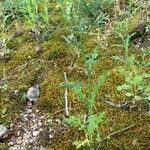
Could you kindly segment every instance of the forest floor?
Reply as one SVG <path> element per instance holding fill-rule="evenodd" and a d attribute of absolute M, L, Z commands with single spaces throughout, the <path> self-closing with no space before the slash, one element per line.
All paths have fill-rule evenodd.
<path fill-rule="evenodd" d="M 66 73 L 67 81 L 80 81 L 83 86 L 83 93 L 87 94 L 84 90 L 88 78 L 86 70 L 84 66 L 84 61 L 77 48 L 67 43 L 64 37 L 75 36 L 77 41 L 80 41 L 88 54 L 97 46 L 97 61 L 94 65 L 93 77 L 91 87 L 94 88 L 94 85 L 97 84 L 96 80 L 104 70 L 109 72 L 104 85 L 98 90 L 95 102 L 94 112 L 104 112 L 105 116 L 103 121 L 98 128 L 102 140 L 100 140 L 92 150 L 150 150 L 150 110 L 149 106 L 150 100 L 145 102 L 144 94 L 137 90 L 138 84 L 130 91 L 134 90 L 138 93 L 132 97 L 128 95 L 125 90 L 121 91 L 117 90 L 117 86 L 122 85 L 126 80 L 127 76 L 130 76 L 129 71 L 133 75 L 150 74 L 150 66 L 146 65 L 150 62 L 150 48 L 149 13 L 149 7 L 141 7 L 135 3 L 133 5 L 134 9 L 140 7 L 138 11 L 129 16 L 128 31 L 121 31 L 123 36 L 134 33 L 139 33 L 131 38 L 127 46 L 117 34 L 115 35 L 114 29 L 118 18 L 123 22 L 128 17 L 122 18 L 121 14 L 115 14 L 117 11 L 122 12 L 125 2 L 120 4 L 120 9 L 116 10 L 116 4 L 112 5 L 109 10 L 104 10 L 110 18 L 106 21 L 105 25 L 99 28 L 93 27 L 84 32 L 69 30 L 66 26 L 73 26 L 65 22 L 62 18 L 62 11 L 54 1 L 49 3 L 51 9 L 50 20 L 50 31 L 48 39 L 38 42 L 33 32 L 25 27 L 22 21 L 12 21 L 11 26 L 6 30 L 7 36 L 11 37 L 7 43 L 7 47 L 12 51 L 7 56 L 0 55 L 0 124 L 4 124 L 8 129 L 8 136 L 0 141 L 0 150 L 32 150 L 36 149 L 43 150 L 74 150 L 75 146 L 72 143 L 77 140 L 85 140 L 85 135 L 83 130 L 79 131 L 78 127 L 67 124 L 64 120 L 66 116 L 65 106 L 66 96 L 68 100 L 69 114 L 73 115 L 77 115 L 82 118 L 86 115 L 87 111 L 85 107 L 78 99 L 75 92 L 67 88 L 67 95 L 64 94 L 66 89 L 61 86 L 66 80 L 63 73 Z M 29 88 L 36 83 L 40 84 L 40 93 L 37 102 L 30 108 L 27 107 L 28 100 L 26 95 Z M 126 76 L 122 76 L 119 71 L 123 68 L 128 71 Z M 148 87 L 150 82 L 149 78 L 143 81 L 144 76 L 142 80 Z M 80 150 L 87 150 L 90 148 L 82 146 Z M 128 57 L 126 57 L 126 53 L 124 49 L 128 47 Z M 135 100 L 140 95 L 142 100 Z M 5 34 L 0 31 L 1 38 Z M 113 59 L 113 56 L 118 56 L 116 60 Z M 118 57 L 122 58 L 121 62 Z"/>

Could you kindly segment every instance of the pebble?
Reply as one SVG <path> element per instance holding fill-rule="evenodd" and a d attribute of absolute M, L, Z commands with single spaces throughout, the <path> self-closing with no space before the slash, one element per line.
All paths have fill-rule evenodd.
<path fill-rule="evenodd" d="M 52 128 L 49 128 L 49 132 L 52 132 L 53 131 Z"/>
<path fill-rule="evenodd" d="M 42 119 L 44 119 L 44 116 L 39 117 Z"/>
<path fill-rule="evenodd" d="M 42 125 L 42 124 L 39 120 L 38 125 L 40 128 Z"/>
<path fill-rule="evenodd" d="M 49 138 L 52 139 L 53 137 L 53 135 L 49 134 Z"/>
<path fill-rule="evenodd" d="M 48 117 L 44 116 L 45 115 L 41 116 L 37 113 L 41 111 L 37 110 L 39 109 L 35 110 L 36 113 L 33 113 L 32 108 L 25 108 L 25 109 L 24 113 L 23 111 L 20 117 L 20 121 L 16 123 L 10 124 L 10 129 L 13 133 L 14 130 L 16 133 L 13 138 L 12 137 L 9 143 L 8 142 L 9 150 L 24 150 L 29 149 L 34 147 L 36 149 L 40 149 L 38 141 L 38 138 L 40 138 L 40 133 L 44 132 L 46 130 L 48 134 L 48 139 L 53 139 L 54 137 L 53 132 L 53 128 L 51 127 L 51 123 L 52 125 L 54 119 L 50 118 L 49 120 Z M 61 120 L 59 119 L 55 119 L 55 122 L 58 124 L 62 123 L 61 122 Z M 52 141 L 53 140 L 49 140 L 51 144 Z"/>
<path fill-rule="evenodd" d="M 28 113 L 32 113 L 32 109 L 27 109 L 27 113 L 30 114 Z"/>
<path fill-rule="evenodd" d="M 33 135 L 34 137 L 38 136 L 39 132 L 40 131 L 33 131 Z"/>
<path fill-rule="evenodd" d="M 36 112 L 37 113 L 40 111 L 37 109 Z"/>
<path fill-rule="evenodd" d="M 21 132 L 19 130 L 17 133 L 17 136 L 19 136 Z"/>
<path fill-rule="evenodd" d="M 29 139 L 31 140 L 28 142 L 33 143 L 34 142 L 33 139 Z"/>
<path fill-rule="evenodd" d="M 38 130 L 41 132 L 44 130 L 41 128 Z"/>

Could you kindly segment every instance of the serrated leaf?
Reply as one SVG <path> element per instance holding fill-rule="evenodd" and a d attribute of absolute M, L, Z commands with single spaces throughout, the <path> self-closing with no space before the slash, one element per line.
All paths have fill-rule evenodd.
<path fill-rule="evenodd" d="M 64 121 L 69 124 L 72 125 L 80 127 L 83 127 L 83 122 L 79 117 L 73 116 L 69 116 L 69 118 L 65 118 Z"/>
<path fill-rule="evenodd" d="M 78 81 L 71 81 L 73 82 L 69 82 L 65 83 L 62 85 L 63 87 L 72 89 L 73 91 L 76 95 L 78 100 L 83 101 L 84 101 L 85 97 L 82 90 L 82 84 Z"/>
<path fill-rule="evenodd" d="M 88 120 L 87 121 L 87 125 L 88 123 L 87 128 L 87 132 L 89 136 L 93 134 L 96 129 L 98 129 L 98 125 L 103 121 L 104 117 L 104 112 L 101 113 L 89 116 Z"/>
<path fill-rule="evenodd" d="M 143 81 L 143 77 L 140 75 L 136 76 L 133 78 L 133 83 L 134 85 L 141 84 Z"/>
<path fill-rule="evenodd" d="M 117 90 L 119 91 L 123 90 L 127 90 L 130 89 L 130 86 L 126 84 L 124 84 L 120 86 L 117 86 Z"/>

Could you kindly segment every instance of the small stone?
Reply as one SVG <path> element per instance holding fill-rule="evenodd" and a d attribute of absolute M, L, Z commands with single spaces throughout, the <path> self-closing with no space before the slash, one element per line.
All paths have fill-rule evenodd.
<path fill-rule="evenodd" d="M 38 44 L 37 44 L 35 48 L 36 53 L 38 54 L 42 52 L 43 50 L 42 46 Z"/>
<path fill-rule="evenodd" d="M 40 131 L 33 131 L 33 135 L 34 137 L 38 136 L 39 132 Z"/>
<path fill-rule="evenodd" d="M 21 132 L 19 130 L 17 133 L 17 136 L 19 136 Z"/>
<path fill-rule="evenodd" d="M 37 113 L 40 111 L 37 109 L 36 112 Z"/>
<path fill-rule="evenodd" d="M 27 113 L 30 114 L 28 113 L 32 113 L 32 109 L 27 109 Z"/>
<path fill-rule="evenodd" d="M 14 93 L 16 97 L 19 96 L 19 90 L 15 90 Z"/>
<path fill-rule="evenodd" d="M 49 134 L 49 138 L 52 139 L 53 137 L 53 135 Z"/>
<path fill-rule="evenodd" d="M 39 120 L 38 125 L 40 128 L 42 125 L 42 124 Z"/>
<path fill-rule="evenodd" d="M 0 125 L 0 137 L 1 137 L 7 132 L 7 128 L 3 125 Z"/>
<path fill-rule="evenodd" d="M 44 130 L 41 128 L 38 130 L 41 132 Z"/>
<path fill-rule="evenodd" d="M 33 143 L 34 142 L 33 139 L 30 139 L 29 143 Z"/>
<path fill-rule="evenodd" d="M 49 132 L 52 132 L 53 131 L 52 128 L 49 128 Z"/>
<path fill-rule="evenodd" d="M 39 117 L 42 119 L 44 119 L 44 116 Z"/>

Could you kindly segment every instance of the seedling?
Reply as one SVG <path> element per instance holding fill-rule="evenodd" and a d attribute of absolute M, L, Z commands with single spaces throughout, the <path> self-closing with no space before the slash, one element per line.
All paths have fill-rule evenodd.
<path fill-rule="evenodd" d="M 94 49 L 92 53 L 86 54 L 84 57 L 84 66 L 87 71 L 87 82 L 84 84 L 79 81 L 74 81 L 65 83 L 64 86 L 65 87 L 72 89 L 72 91 L 76 94 L 77 98 L 77 100 L 83 104 L 87 111 L 86 117 L 83 119 L 81 116 L 77 115 L 69 116 L 69 118 L 67 118 L 66 117 L 65 122 L 71 125 L 79 127 L 78 128 L 78 129 L 83 131 L 85 135 L 85 139 L 82 141 L 76 141 L 73 143 L 76 147 L 77 149 L 83 146 L 87 146 L 91 148 L 95 143 L 100 141 L 101 140 L 101 136 L 98 130 L 99 126 L 103 121 L 104 116 L 104 112 L 99 112 L 95 113 L 95 107 L 96 97 L 100 88 L 102 87 L 105 81 L 107 76 L 107 72 L 103 72 L 97 79 L 95 82 L 94 86 L 93 83 L 93 67 L 97 60 L 98 55 L 96 49 Z"/>

